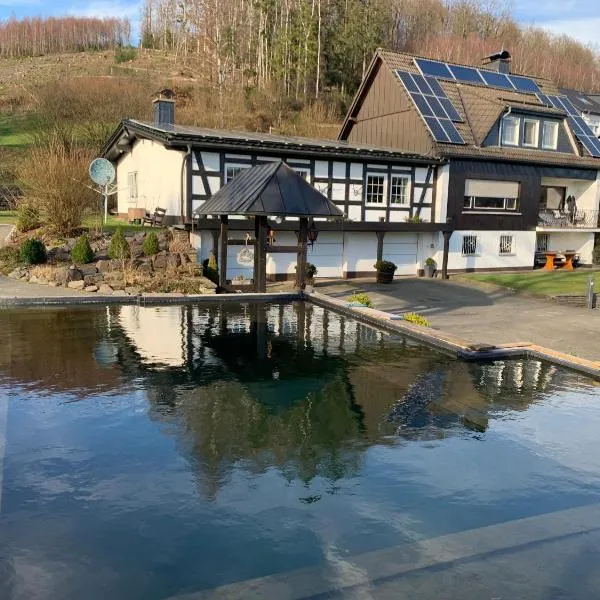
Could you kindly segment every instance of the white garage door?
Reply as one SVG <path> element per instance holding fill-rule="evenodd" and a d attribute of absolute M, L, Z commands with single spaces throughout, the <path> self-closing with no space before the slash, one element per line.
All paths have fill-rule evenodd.
<path fill-rule="evenodd" d="M 308 262 L 315 264 L 318 269 L 317 277 L 342 277 L 343 265 L 342 257 L 343 253 L 342 234 L 335 232 L 320 232 L 313 248 L 308 248 Z"/>
<path fill-rule="evenodd" d="M 396 275 L 416 275 L 417 271 L 417 234 L 401 233 L 395 233 L 387 232 L 384 237 L 383 254 L 384 260 L 389 260 L 397 265 Z"/>

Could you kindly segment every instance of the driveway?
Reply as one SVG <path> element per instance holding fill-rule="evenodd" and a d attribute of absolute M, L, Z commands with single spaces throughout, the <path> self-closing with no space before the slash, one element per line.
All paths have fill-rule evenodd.
<path fill-rule="evenodd" d="M 12 231 L 14 226 L 11 224 L 0 224 L 0 247 L 4 245 L 8 237 Z"/>
<path fill-rule="evenodd" d="M 344 297 L 358 290 L 367 292 L 371 297 L 376 308 L 392 313 L 417 312 L 426 316 L 434 328 L 476 343 L 493 345 L 523 342 L 533 343 L 594 361 L 600 361 L 600 309 L 592 310 L 559 305 L 552 301 L 516 295 L 509 291 L 489 291 L 449 281 L 418 278 L 397 279 L 390 285 L 375 284 L 372 279 L 342 280 L 330 280 L 317 283 L 316 290 L 335 297 Z"/>

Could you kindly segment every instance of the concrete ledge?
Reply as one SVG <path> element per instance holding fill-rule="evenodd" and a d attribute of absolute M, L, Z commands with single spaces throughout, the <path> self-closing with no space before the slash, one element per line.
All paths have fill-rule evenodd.
<path fill-rule="evenodd" d="M 392 333 L 400 334 L 417 340 L 437 349 L 442 349 L 468 361 L 485 361 L 520 358 L 534 358 L 551 362 L 600 380 L 600 362 L 592 361 L 527 342 L 518 342 L 500 345 L 482 345 L 429 328 L 416 325 L 398 319 L 397 315 L 373 309 L 346 306 L 346 301 L 315 292 L 303 294 L 306 299 L 320 306 L 331 309 Z"/>

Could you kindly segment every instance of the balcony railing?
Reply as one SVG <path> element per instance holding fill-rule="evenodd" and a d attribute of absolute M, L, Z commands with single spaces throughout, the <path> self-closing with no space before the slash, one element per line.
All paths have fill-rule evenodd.
<path fill-rule="evenodd" d="M 538 218 L 538 227 L 553 229 L 572 229 L 599 228 L 600 211 L 596 210 L 590 210 L 576 209 L 573 213 L 564 211 L 545 209 L 540 211 Z"/>

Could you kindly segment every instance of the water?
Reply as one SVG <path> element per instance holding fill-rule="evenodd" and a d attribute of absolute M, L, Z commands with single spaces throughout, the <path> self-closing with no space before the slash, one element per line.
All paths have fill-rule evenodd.
<path fill-rule="evenodd" d="M 306 569 L 303 581 L 315 582 L 320 566 L 332 575 L 326 597 L 350 581 L 365 554 L 416 548 L 415 544 L 474 530 L 473 538 L 479 545 L 486 527 L 528 517 L 543 518 L 550 536 L 553 522 L 564 522 L 568 509 L 594 507 L 600 499 L 600 407 L 598 383 L 536 360 L 469 364 L 314 306 L 299 303 L 286 305 L 211 305 L 155 308 L 115 307 L 98 309 L 1 311 L 0 382 L 0 599 L 165 599 L 246 581 Z M 537 540 L 536 548 L 516 548 L 504 529 L 503 553 L 477 554 L 464 563 L 442 564 L 344 591 L 343 597 L 362 598 L 492 598 L 588 598 L 600 585 L 594 575 L 600 552 L 600 535 L 595 531 L 557 543 Z M 260 590 L 257 597 L 302 597 L 296 589 L 272 595 Z M 540 577 L 542 555 L 551 567 L 549 576 Z M 568 546 L 571 566 L 560 570 Z"/>

